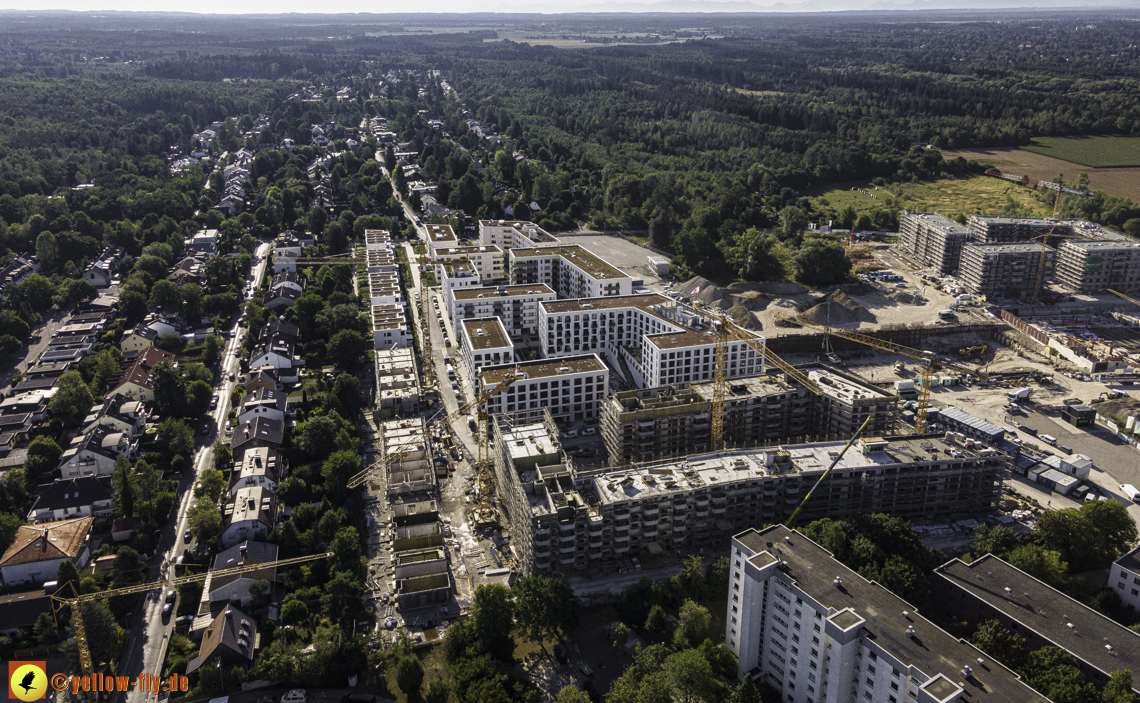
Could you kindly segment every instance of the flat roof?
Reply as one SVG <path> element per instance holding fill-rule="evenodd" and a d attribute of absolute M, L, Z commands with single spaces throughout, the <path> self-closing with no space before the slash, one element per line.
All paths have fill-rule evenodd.
<path fill-rule="evenodd" d="M 929 227 L 937 228 L 950 235 L 968 235 L 968 229 L 964 226 L 942 215 L 934 213 L 919 213 L 909 212 L 903 214 L 918 218 L 924 224 Z"/>
<path fill-rule="evenodd" d="M 476 246 L 467 246 L 443 248 L 435 248 L 435 256 L 457 255 L 455 256 L 468 256 L 474 254 L 495 254 L 502 255 L 502 249 L 495 245 L 480 245 Z"/>
<path fill-rule="evenodd" d="M 628 278 L 629 276 L 580 245 L 562 245 L 550 247 L 538 248 L 516 249 L 511 250 L 512 258 L 516 260 L 522 258 L 550 256 L 561 256 L 596 279 L 605 279 Z"/>
<path fill-rule="evenodd" d="M 1119 558 L 1114 563 L 1136 574 L 1140 574 L 1140 549 L 1140 545 L 1130 551 Z"/>
<path fill-rule="evenodd" d="M 450 225 L 444 225 L 430 224 L 425 226 L 431 241 L 433 242 L 458 241 L 456 234 Z"/>
<path fill-rule="evenodd" d="M 1014 243 L 966 243 L 965 249 L 974 249 L 984 254 L 997 253 L 1015 253 L 1040 254 L 1043 248 L 1040 244 L 1029 242 L 1020 242 Z M 1046 248 L 1046 252 L 1050 254 L 1054 253 L 1052 249 Z"/>
<path fill-rule="evenodd" d="M 506 348 L 513 348 L 507 331 L 500 318 L 496 317 L 488 318 L 473 318 L 461 320 L 465 338 L 469 347 L 476 351 Z"/>
<path fill-rule="evenodd" d="M 934 570 L 950 583 L 968 592 L 1002 614 L 1107 674 L 1123 669 L 1140 670 L 1140 636 L 1123 626 L 991 554 L 967 564 L 955 558 Z"/>
<path fill-rule="evenodd" d="M 499 298 L 522 297 L 545 295 L 556 297 L 556 292 L 547 284 L 527 284 L 525 285 L 491 286 L 486 286 L 458 289 L 452 292 L 456 300 L 492 299 Z"/>
<path fill-rule="evenodd" d="M 663 496 L 702 487 L 726 486 L 738 482 L 750 482 L 762 478 L 775 478 L 794 473 L 814 476 L 822 473 L 834 459 L 833 454 L 842 450 L 847 442 L 838 440 L 770 448 L 743 449 L 717 453 L 704 453 L 647 464 L 618 468 L 592 477 L 601 502 L 615 502 Z M 969 449 L 936 437 L 897 437 L 888 439 L 870 438 L 861 440 L 842 455 L 833 472 L 855 471 L 899 465 L 957 460 L 951 452 L 961 452 L 963 457 L 976 458 L 982 456 L 980 449 Z M 790 465 L 778 466 L 780 452 L 786 452 Z"/>
<path fill-rule="evenodd" d="M 776 555 L 782 563 L 780 571 L 802 591 L 827 609 L 833 617 L 849 609 L 848 613 L 832 620 L 840 627 L 855 625 L 859 621 L 849 616 L 851 612 L 863 620 L 863 628 L 868 645 L 875 644 L 905 664 L 917 668 L 931 680 L 922 684 L 929 687 L 936 700 L 944 699 L 951 688 L 965 688 L 970 700 L 984 702 L 1049 703 L 1046 699 L 1022 682 L 1017 675 L 965 641 L 957 639 L 916 612 L 913 606 L 876 583 L 869 581 L 837 560 L 826 549 L 795 531 L 777 524 L 762 531 L 751 529 L 736 535 L 735 539 L 757 554 L 750 561 L 760 559 L 758 566 L 771 564 Z M 969 683 L 963 683 L 960 673 L 965 666 L 971 666 L 972 674 Z M 841 578 L 843 588 L 836 588 L 834 579 Z M 907 627 L 913 628 L 913 637 L 907 636 Z M 986 666 L 977 665 L 978 659 L 985 659 Z"/>
<path fill-rule="evenodd" d="M 991 216 L 979 215 L 969 215 L 969 220 L 977 220 L 988 223 L 997 224 L 1026 225 L 1059 224 L 1073 224 L 1076 220 L 1064 220 L 1049 218 L 1019 217 Z"/>
<path fill-rule="evenodd" d="M 1075 249 L 1090 250 L 1124 250 L 1140 248 L 1140 242 L 1119 240 L 1106 241 L 1098 240 L 1067 240 L 1061 244 L 1060 248 L 1070 247 Z"/>
<path fill-rule="evenodd" d="M 512 376 L 517 372 L 525 374 L 525 378 L 521 377 L 516 380 L 520 381 L 554 377 L 569 374 L 597 372 L 608 372 L 608 368 L 596 354 L 584 355 L 545 360 L 528 361 L 517 364 L 512 363 L 483 367 L 479 372 L 484 384 L 495 385 Z"/>
<path fill-rule="evenodd" d="M 542 302 L 541 306 L 549 313 L 585 312 L 601 310 L 636 308 L 651 314 L 656 314 L 651 308 L 656 305 L 663 304 L 675 304 L 672 300 L 660 294 L 648 294 L 604 297 L 600 298 L 582 298 L 547 301 Z"/>

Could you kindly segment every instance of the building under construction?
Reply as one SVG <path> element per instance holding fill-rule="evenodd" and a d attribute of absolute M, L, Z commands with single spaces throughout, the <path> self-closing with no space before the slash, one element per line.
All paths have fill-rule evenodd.
<path fill-rule="evenodd" d="M 967 224 L 970 240 L 982 244 L 1025 242 L 1046 233 L 1057 235 L 1073 235 L 1075 221 L 1063 221 L 1050 218 L 1028 218 L 970 215 Z"/>
<path fill-rule="evenodd" d="M 974 295 L 984 295 L 988 298 L 1023 299 L 1031 296 L 1037 281 L 1041 263 L 1042 245 L 1038 243 L 1024 242 L 1018 243 L 966 244 L 963 248 L 959 268 L 959 277 L 966 289 Z M 1055 250 L 1046 247 L 1045 254 L 1044 275 L 1049 275 L 1053 269 Z"/>
<path fill-rule="evenodd" d="M 898 397 L 867 384 L 857 377 L 821 364 L 814 364 L 800 368 L 821 388 L 821 396 L 813 396 L 808 389 L 781 376 L 771 375 L 731 380 L 725 398 L 723 436 L 726 448 L 751 447 L 816 437 L 827 438 L 851 436 L 868 416 L 873 419 L 865 432 L 872 434 L 887 434 L 892 432 Z M 711 417 L 714 388 L 712 384 L 676 385 L 614 393 L 600 408 L 600 425 L 611 467 L 653 461 L 708 451 L 711 446 Z"/>
<path fill-rule="evenodd" d="M 634 557 L 723 538 L 751 525 L 785 522 L 846 443 L 839 441 L 701 454 L 633 467 L 621 467 L 602 472 L 578 472 L 557 441 L 556 428 L 549 419 L 542 423 L 515 427 L 497 417 L 495 472 L 499 498 L 511 524 L 513 554 L 524 572 L 589 571 L 610 567 Z M 843 519 L 862 513 L 881 512 L 911 519 L 988 513 L 999 496 L 999 475 L 1008 458 L 996 450 L 933 435 L 885 438 L 864 438 L 842 456 L 831 476 L 817 490 L 800 515 L 802 524 L 821 518 Z"/>
<path fill-rule="evenodd" d="M 1109 289 L 1124 291 L 1140 287 L 1140 242 L 1119 240 L 1071 240 L 1059 245 L 1057 261 L 1057 279 L 1068 290 L 1081 293 L 1103 292 Z"/>
<path fill-rule="evenodd" d="M 926 213 L 914 213 L 903 211 L 900 216 L 898 246 L 900 250 L 921 265 L 934 267 L 938 272 L 945 274 L 951 273 L 958 268 L 962 248 L 968 237 L 967 228 L 941 215 Z"/>

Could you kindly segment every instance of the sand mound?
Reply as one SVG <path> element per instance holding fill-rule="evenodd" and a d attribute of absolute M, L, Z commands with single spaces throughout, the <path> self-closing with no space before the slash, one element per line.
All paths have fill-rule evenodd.
<path fill-rule="evenodd" d="M 806 288 L 796 283 L 785 281 L 764 281 L 762 282 L 735 282 L 726 287 L 730 293 L 756 292 L 771 295 L 787 296 L 806 293 Z"/>
<path fill-rule="evenodd" d="M 836 290 L 823 301 L 802 313 L 805 318 L 818 324 L 842 325 L 863 322 L 876 322 L 876 317 L 844 292 Z"/>
<path fill-rule="evenodd" d="M 756 331 L 762 330 L 763 327 L 759 320 L 754 316 L 750 310 L 742 305 L 735 305 L 728 310 L 728 314 L 732 319 L 735 324 L 745 329 Z"/>
<path fill-rule="evenodd" d="M 701 291 L 711 286 L 715 287 L 714 283 L 703 277 L 697 276 L 675 287 L 683 296 L 692 297 L 694 290 Z"/>
<path fill-rule="evenodd" d="M 696 295 L 691 296 L 694 301 L 698 301 L 707 304 L 712 304 L 726 298 L 723 290 L 715 285 L 709 284 L 709 285 L 699 289 Z M 687 293 L 685 295 L 691 295 Z"/>
<path fill-rule="evenodd" d="M 732 293 L 730 297 L 734 305 L 740 305 L 752 311 L 761 311 L 765 310 L 770 302 L 769 298 L 757 292 L 751 291 L 740 293 Z"/>
<path fill-rule="evenodd" d="M 709 307 L 713 309 L 728 311 L 734 306 L 734 299 L 728 296 L 723 296 L 718 300 L 709 304 Z"/>

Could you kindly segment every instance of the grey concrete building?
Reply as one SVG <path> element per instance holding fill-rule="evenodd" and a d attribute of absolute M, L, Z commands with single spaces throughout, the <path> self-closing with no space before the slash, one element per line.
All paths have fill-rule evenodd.
<path fill-rule="evenodd" d="M 967 244 L 963 247 L 959 267 L 959 277 L 963 284 L 972 294 L 985 296 L 992 299 L 1022 299 L 1031 296 L 1036 283 L 1039 270 L 1044 269 L 1043 278 L 1050 275 L 1053 270 L 1055 250 L 1045 247 L 1045 266 L 1041 266 L 1042 244 L 1034 242 L 1021 243 Z"/>
<path fill-rule="evenodd" d="M 962 248 L 968 237 L 967 228 L 941 215 L 926 213 L 915 213 L 903 211 L 900 217 L 898 245 L 899 249 L 911 258 L 922 265 L 934 267 L 938 272 L 945 274 L 957 271 Z"/>
<path fill-rule="evenodd" d="M 1059 248 L 1056 268 L 1058 281 L 1067 289 L 1074 292 L 1087 293 L 1101 292 L 1112 289 L 1124 292 L 1140 285 L 1140 242 L 1129 241 L 1073 240 L 1062 243 Z"/>

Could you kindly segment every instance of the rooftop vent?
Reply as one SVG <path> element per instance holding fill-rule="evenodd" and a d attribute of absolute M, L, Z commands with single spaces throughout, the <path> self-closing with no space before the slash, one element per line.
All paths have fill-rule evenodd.
<path fill-rule="evenodd" d="M 960 673 L 963 678 L 968 679 L 972 677 L 972 667 L 968 666 L 964 666 Z"/>
<path fill-rule="evenodd" d="M 909 638 L 914 638 L 915 636 L 915 630 L 912 626 L 908 626 L 906 630 L 906 636 Z"/>
<path fill-rule="evenodd" d="M 842 581 L 841 577 L 838 576 L 834 578 L 833 584 L 837 587 L 841 587 L 842 585 Z"/>

